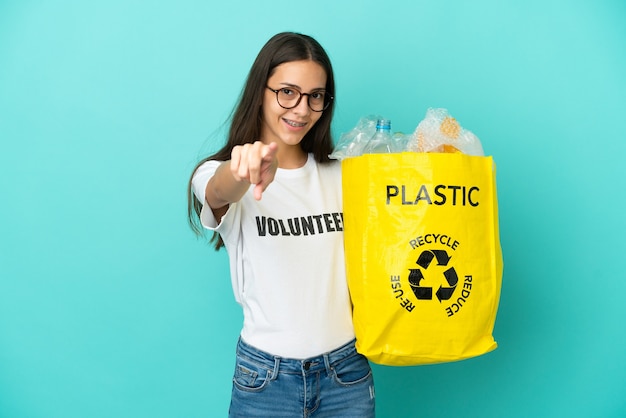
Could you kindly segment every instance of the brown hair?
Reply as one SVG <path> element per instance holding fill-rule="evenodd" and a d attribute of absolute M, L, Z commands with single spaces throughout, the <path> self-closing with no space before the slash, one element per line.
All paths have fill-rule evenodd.
<path fill-rule="evenodd" d="M 284 32 L 273 36 L 261 49 L 251 68 L 237 104 L 232 114 L 227 142 L 221 149 L 214 154 L 200 161 L 193 170 L 192 177 L 199 166 L 209 160 L 226 161 L 230 159 L 232 150 L 235 146 L 254 142 L 260 138 L 262 122 L 262 104 L 267 81 L 273 73 L 276 67 L 286 62 L 310 60 L 319 64 L 325 70 L 327 77 L 325 89 L 330 95 L 335 95 L 334 77 L 331 62 L 323 47 L 312 37 L 298 33 Z M 329 155 L 332 151 L 333 145 L 330 126 L 334 109 L 334 99 L 302 140 L 300 146 L 307 153 L 312 153 L 316 161 L 322 163 L 330 161 Z M 198 219 L 203 202 L 199 202 L 193 192 L 190 178 L 188 186 L 188 219 L 191 227 L 196 234 L 201 235 L 203 230 Z M 217 249 L 223 246 L 223 242 L 217 233 L 211 239 Z"/>

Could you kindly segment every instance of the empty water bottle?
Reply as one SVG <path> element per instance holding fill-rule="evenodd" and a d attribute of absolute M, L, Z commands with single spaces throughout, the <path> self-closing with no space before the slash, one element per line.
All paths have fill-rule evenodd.
<path fill-rule="evenodd" d="M 364 149 L 364 153 L 390 153 L 394 152 L 394 141 L 391 132 L 391 121 L 387 119 L 378 119 L 376 126 L 376 131 L 374 135 L 367 144 Z"/>

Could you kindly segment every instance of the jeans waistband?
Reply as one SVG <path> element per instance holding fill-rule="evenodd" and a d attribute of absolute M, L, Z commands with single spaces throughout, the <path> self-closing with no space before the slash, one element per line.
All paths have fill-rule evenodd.
<path fill-rule="evenodd" d="M 237 355 L 245 358 L 249 361 L 253 361 L 268 368 L 277 372 L 286 373 L 295 373 L 300 374 L 304 372 L 313 372 L 325 369 L 329 372 L 334 364 L 342 360 L 357 354 L 355 346 L 355 339 L 336 349 L 318 356 L 305 359 L 293 359 L 276 356 L 258 349 L 239 338 L 237 346 Z"/>

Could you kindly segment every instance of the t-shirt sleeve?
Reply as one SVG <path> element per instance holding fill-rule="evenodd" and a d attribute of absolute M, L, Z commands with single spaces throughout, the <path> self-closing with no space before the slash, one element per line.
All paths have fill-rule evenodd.
<path fill-rule="evenodd" d="M 200 216 L 200 220 L 203 227 L 210 230 L 215 230 L 220 226 L 215 218 L 212 210 L 207 203 L 205 199 L 205 193 L 207 184 L 210 179 L 215 173 L 221 162 L 213 160 L 209 160 L 198 167 L 192 178 L 192 189 L 195 196 L 202 205 Z"/>
<path fill-rule="evenodd" d="M 222 162 L 210 160 L 199 166 L 192 177 L 191 183 L 193 192 L 195 196 L 202 204 L 200 219 L 202 226 L 209 230 L 219 233 L 223 240 L 229 255 L 229 259 L 231 276 L 231 280 L 236 301 L 240 304 L 242 299 L 243 279 L 242 269 L 243 249 L 240 241 L 238 241 L 241 222 L 241 210 L 238 203 L 231 203 L 227 211 L 218 224 L 212 210 L 205 199 L 205 193 L 207 184 Z"/>

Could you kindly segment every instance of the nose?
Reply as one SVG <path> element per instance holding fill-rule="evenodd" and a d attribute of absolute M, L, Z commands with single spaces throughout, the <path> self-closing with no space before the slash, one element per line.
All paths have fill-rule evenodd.
<path fill-rule="evenodd" d="M 297 114 L 307 115 L 311 110 L 308 103 L 308 99 L 309 95 L 305 93 L 303 93 L 302 92 L 300 101 L 296 107 L 292 108 L 293 112 Z"/>

